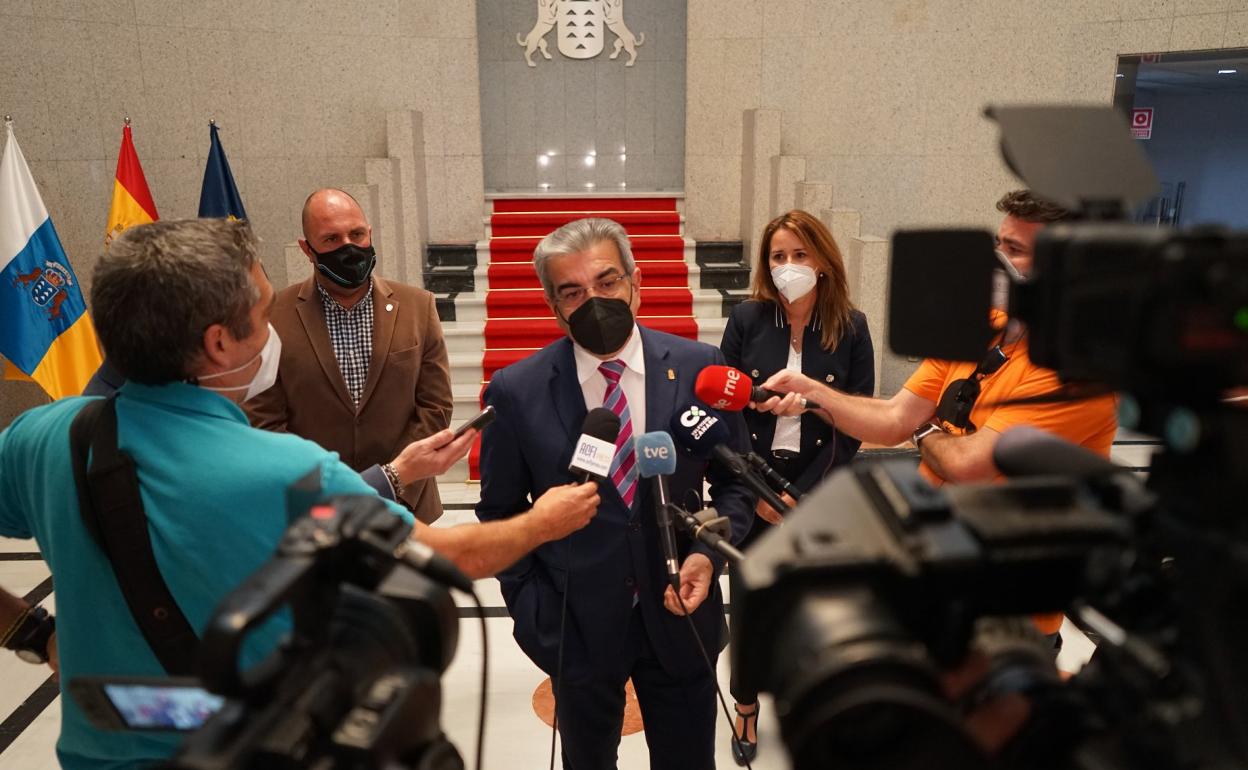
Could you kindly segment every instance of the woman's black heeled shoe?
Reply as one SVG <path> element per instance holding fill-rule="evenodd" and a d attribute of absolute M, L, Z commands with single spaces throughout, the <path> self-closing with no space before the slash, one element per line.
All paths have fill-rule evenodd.
<path fill-rule="evenodd" d="M 739 737 L 735 736 L 735 724 L 734 728 L 734 737 L 731 743 L 731 747 L 734 760 L 738 766 L 744 767 L 753 762 L 757 755 L 757 742 L 748 740 L 751 719 L 754 723 L 755 738 L 757 738 L 757 719 L 761 704 L 756 701 L 754 705 L 754 710 L 750 712 L 743 712 L 738 704 L 734 704 L 734 709 L 737 715 L 743 719 L 742 731 Z"/>

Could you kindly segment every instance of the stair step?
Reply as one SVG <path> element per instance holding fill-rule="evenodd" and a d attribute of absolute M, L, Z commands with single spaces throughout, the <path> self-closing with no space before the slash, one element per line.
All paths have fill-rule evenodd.
<path fill-rule="evenodd" d="M 471 265 L 444 265 L 428 268 L 424 273 L 424 288 L 434 293 L 470 292 L 474 291 L 476 264 Z"/>
<path fill-rule="evenodd" d="M 679 235 L 638 235 L 629 237 L 635 260 L 655 260 L 668 259 L 693 262 L 693 243 Z M 533 253 L 541 238 L 533 236 L 493 237 L 479 246 L 479 250 L 484 246 L 488 251 L 490 263 L 511 262 L 532 262 Z"/>
<path fill-rule="evenodd" d="M 629 235 L 678 235 L 682 232 L 683 217 L 675 211 L 606 212 L 591 210 L 571 210 L 554 212 L 519 212 L 495 213 L 485 219 L 490 237 L 526 236 L 543 237 L 563 225 L 576 220 L 593 216 L 605 216 L 621 224 Z"/>
<path fill-rule="evenodd" d="M 453 322 L 483 322 L 487 319 L 486 293 L 459 294 L 452 300 L 449 296 L 436 295 L 440 304 L 453 305 L 453 310 L 442 316 L 444 325 Z M 692 303 L 692 315 L 697 318 L 716 318 L 725 316 L 725 292 L 717 290 L 699 290 L 690 292 Z M 508 307 L 506 317 L 551 318 L 551 311 L 542 299 L 540 290 L 530 290 L 534 295 L 525 306 L 519 303 Z M 647 304 L 647 290 L 643 288 L 642 303 L 638 314 L 643 317 L 651 315 L 688 315 L 690 306 L 685 304 L 674 313 L 669 310 L 661 311 L 665 303 L 671 307 L 669 298 L 656 299 L 654 304 Z M 671 288 L 654 288 L 650 292 L 676 292 L 682 290 Z M 734 297 L 732 304 L 736 302 L 736 297 L 744 298 L 747 294 L 728 292 L 727 296 Z"/>
<path fill-rule="evenodd" d="M 712 264 L 740 265 L 749 268 L 751 255 L 744 254 L 744 247 L 742 241 L 698 241 L 696 245 L 696 254 L 695 261 L 699 264 L 705 266 Z"/>
<path fill-rule="evenodd" d="M 676 211 L 679 196 L 661 195 L 652 197 L 560 196 L 521 198 L 510 198 L 496 197 L 491 201 L 494 213 L 515 212 L 588 211 L 602 213 L 608 213 L 630 211 Z"/>
<path fill-rule="evenodd" d="M 477 268 L 474 279 L 484 289 L 521 289 L 540 288 L 540 283 L 531 263 L 513 262 L 500 262 Z M 646 260 L 636 262 L 646 288 L 669 287 L 686 287 L 697 284 L 701 269 L 678 260 Z"/>
<path fill-rule="evenodd" d="M 487 318 L 529 318 L 549 316 L 550 312 L 542 289 L 493 289 L 486 296 Z M 640 290 L 641 304 L 638 315 L 688 315 L 692 304 L 692 293 L 688 288 L 676 287 L 647 287 L 643 285 Z"/>
<path fill-rule="evenodd" d="M 730 264 L 708 264 L 700 267 L 700 286 L 704 289 L 748 289 L 750 285 L 751 275 L 749 268 L 740 265 Z"/>
<path fill-rule="evenodd" d="M 426 246 L 426 264 L 429 268 L 449 266 L 474 266 L 477 262 L 476 243 L 431 243 Z"/>
<path fill-rule="evenodd" d="M 477 343 L 474 349 L 464 352 L 449 352 L 448 356 L 451 373 L 452 389 L 459 414 L 459 403 L 473 403 L 485 379 L 482 367 L 484 340 L 482 336 L 476 336 Z M 641 318 L 641 323 L 646 327 L 674 333 L 680 332 L 683 337 L 694 338 L 718 348 L 727 320 L 727 318 L 686 318 L 662 319 Z M 516 353 L 511 360 L 519 360 L 539 347 L 512 348 Z M 501 353 L 501 349 L 485 351 L 485 353 Z M 475 414 L 475 410 L 468 414 L 464 414 L 463 420 Z M 457 329 L 453 328 L 443 330 L 451 333 Z M 555 335 L 542 344 L 559 337 Z M 459 424 L 453 420 L 452 424 Z"/>

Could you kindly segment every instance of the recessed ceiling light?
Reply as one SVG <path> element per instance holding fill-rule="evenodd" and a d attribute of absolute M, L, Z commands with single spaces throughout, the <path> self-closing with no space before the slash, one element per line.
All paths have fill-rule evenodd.
<path fill-rule="evenodd" d="M 1236 69 L 1220 69 L 1217 74 L 1223 75 L 1224 74 L 1235 74 L 1239 71 Z"/>

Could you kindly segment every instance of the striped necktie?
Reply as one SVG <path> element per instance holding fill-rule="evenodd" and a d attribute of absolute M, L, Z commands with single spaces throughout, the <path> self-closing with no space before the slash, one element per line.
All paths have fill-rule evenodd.
<path fill-rule="evenodd" d="M 637 475 L 636 460 L 633 437 L 633 429 L 627 399 L 619 381 L 625 366 L 624 361 L 618 359 L 602 363 L 599 368 L 607 383 L 603 406 L 611 411 L 620 418 L 620 430 L 616 440 L 616 453 L 610 469 L 610 476 L 626 505 L 631 507 L 635 496 Z"/>

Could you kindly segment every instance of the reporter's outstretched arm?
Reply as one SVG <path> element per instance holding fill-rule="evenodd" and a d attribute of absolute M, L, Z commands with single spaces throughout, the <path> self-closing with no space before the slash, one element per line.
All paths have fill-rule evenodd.
<path fill-rule="evenodd" d="M 549 488 L 529 510 L 508 518 L 446 528 L 435 528 L 417 522 L 412 536 L 448 558 L 463 572 L 473 579 L 494 575 L 512 565 L 542 543 L 560 539 L 588 524 L 595 514 L 600 501 L 595 482 L 571 484 Z"/>
<path fill-rule="evenodd" d="M 933 472 L 947 483 L 967 483 L 992 480 L 1000 473 L 992 459 L 992 449 L 1001 435 L 994 430 L 985 427 L 972 434 L 961 436 L 956 436 L 941 432 L 935 432 L 923 439 L 920 448 L 922 459 Z"/>
<path fill-rule="evenodd" d="M 763 383 L 762 388 L 782 393 L 793 393 L 815 402 L 822 406 L 815 413 L 842 432 L 860 440 L 887 445 L 899 444 L 908 439 L 914 430 L 934 414 L 936 404 L 904 388 L 888 400 L 852 395 L 836 390 L 797 372 L 782 370 Z M 786 399 L 773 398 L 755 405 L 761 411 L 782 411 L 797 399 Z"/>

